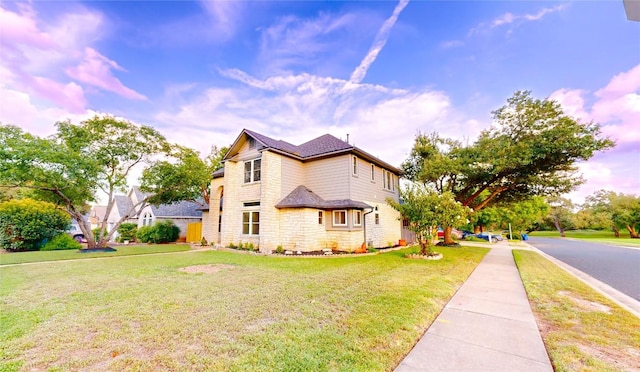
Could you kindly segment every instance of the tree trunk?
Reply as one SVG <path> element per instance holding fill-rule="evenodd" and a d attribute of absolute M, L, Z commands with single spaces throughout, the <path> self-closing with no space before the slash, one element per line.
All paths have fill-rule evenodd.
<path fill-rule="evenodd" d="M 474 234 L 477 234 L 481 232 L 481 229 L 479 225 L 474 225 Z"/>
<path fill-rule="evenodd" d="M 638 234 L 634 227 L 635 226 L 631 226 L 627 225 L 626 227 L 630 234 L 630 238 L 639 238 Z"/>
<path fill-rule="evenodd" d="M 451 245 L 455 244 L 455 242 L 452 238 L 452 228 L 451 226 L 448 226 L 444 227 L 444 241 L 445 245 Z"/>
<path fill-rule="evenodd" d="M 618 238 L 620 237 L 620 233 L 618 228 L 615 226 L 613 227 L 614 235 L 617 239 Z"/>
<path fill-rule="evenodd" d="M 558 216 L 554 216 L 554 224 L 556 228 L 560 234 L 561 237 L 566 237 L 564 229 L 561 225 L 559 220 Z"/>

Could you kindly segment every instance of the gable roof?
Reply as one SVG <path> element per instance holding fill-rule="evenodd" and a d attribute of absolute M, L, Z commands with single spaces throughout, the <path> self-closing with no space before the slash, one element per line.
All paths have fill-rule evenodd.
<path fill-rule="evenodd" d="M 326 201 L 306 187 L 301 184 L 274 207 L 279 209 L 286 208 L 311 208 L 327 210 L 334 209 L 368 209 L 372 207 L 365 203 L 349 199 L 331 200 Z"/>
<path fill-rule="evenodd" d="M 244 128 L 222 160 L 225 161 L 230 159 L 237 154 L 237 148 L 242 141 L 248 136 L 253 138 L 261 144 L 259 151 L 269 150 L 304 162 L 314 160 L 351 153 L 376 164 L 398 175 L 402 174 L 401 170 L 364 151 L 359 148 L 337 138 L 330 134 L 326 134 L 297 146 L 281 140 L 276 140 L 261 134 L 245 129 Z"/>
<path fill-rule="evenodd" d="M 123 216 L 127 213 L 132 210 L 133 206 L 133 204 L 129 196 L 121 195 L 115 195 L 114 198 L 115 205 L 117 209 L 118 216 L 121 217 Z M 135 217 L 136 215 L 135 211 L 133 211 L 133 214 L 129 217 Z"/>
<path fill-rule="evenodd" d="M 157 206 L 151 205 L 151 210 L 155 217 L 195 217 L 200 218 L 202 215 L 202 204 L 194 202 L 188 201 L 183 201 L 178 203 L 166 204 L 159 205 Z"/>

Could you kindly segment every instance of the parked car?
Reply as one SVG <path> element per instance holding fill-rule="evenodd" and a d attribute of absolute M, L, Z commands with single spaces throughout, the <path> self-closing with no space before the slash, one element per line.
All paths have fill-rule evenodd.
<path fill-rule="evenodd" d="M 503 236 L 499 234 L 479 233 L 480 234 L 472 235 L 478 238 L 483 239 L 487 241 L 489 241 L 489 237 L 491 237 L 491 240 L 494 241 L 500 241 L 504 240 Z"/>
<path fill-rule="evenodd" d="M 452 236 L 457 239 L 461 239 L 463 237 L 463 233 L 459 230 L 454 228 L 452 230 Z M 438 228 L 437 233 L 438 235 L 438 239 L 443 239 L 444 237 L 444 232 L 442 228 Z"/>
<path fill-rule="evenodd" d="M 467 230 L 462 230 L 462 237 L 463 239 L 467 237 L 467 236 L 471 236 L 475 235 L 474 232 Z"/>
<path fill-rule="evenodd" d="M 86 243 L 87 241 L 83 233 L 76 222 L 72 222 L 71 227 L 65 232 L 75 240 L 81 243 Z"/>

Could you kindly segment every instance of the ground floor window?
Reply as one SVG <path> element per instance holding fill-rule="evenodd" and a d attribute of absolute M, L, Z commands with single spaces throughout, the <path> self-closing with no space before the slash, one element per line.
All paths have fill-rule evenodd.
<path fill-rule="evenodd" d="M 347 211 L 345 210 L 337 210 L 333 211 L 333 225 L 336 226 L 346 226 L 347 224 Z"/>
<path fill-rule="evenodd" d="M 362 224 L 362 211 L 358 210 L 354 210 L 353 213 L 353 225 L 356 226 L 361 226 Z"/>
<path fill-rule="evenodd" d="M 260 213 L 256 211 L 248 211 L 243 213 L 243 235 L 259 235 L 259 231 Z"/>
<path fill-rule="evenodd" d="M 319 211 L 318 214 L 318 222 L 321 226 L 323 223 L 323 211 Z"/>

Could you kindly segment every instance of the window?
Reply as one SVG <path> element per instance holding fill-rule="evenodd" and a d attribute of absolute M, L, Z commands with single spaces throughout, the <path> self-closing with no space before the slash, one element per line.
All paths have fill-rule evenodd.
<path fill-rule="evenodd" d="M 143 222 L 143 226 L 148 226 L 152 225 L 153 219 L 151 214 L 147 212 L 143 215 L 142 222 Z"/>
<path fill-rule="evenodd" d="M 243 205 L 245 207 L 249 207 L 260 206 L 260 201 L 255 201 L 253 202 L 244 202 Z"/>
<path fill-rule="evenodd" d="M 260 212 L 247 211 L 249 212 L 243 212 L 243 234 L 248 235 L 259 235 L 259 218 Z"/>
<path fill-rule="evenodd" d="M 337 211 L 333 211 L 333 225 L 336 226 L 346 226 L 347 224 L 347 214 L 346 210 L 335 210 Z"/>
<path fill-rule="evenodd" d="M 375 166 L 372 162 L 371 167 L 371 181 L 375 181 Z"/>
<path fill-rule="evenodd" d="M 318 222 L 321 226 L 323 223 L 323 211 L 319 211 L 318 214 Z"/>
<path fill-rule="evenodd" d="M 244 162 L 244 183 L 257 182 L 261 180 L 261 159 L 253 159 L 255 160 Z"/>
<path fill-rule="evenodd" d="M 380 218 L 379 213 L 375 213 L 375 224 L 378 225 L 380 224 Z"/>
<path fill-rule="evenodd" d="M 353 225 L 356 226 L 361 226 L 362 224 L 362 211 L 358 210 L 354 210 L 353 213 Z"/>
<path fill-rule="evenodd" d="M 358 160 L 356 156 L 353 156 L 352 159 L 353 164 L 352 165 L 353 169 L 352 170 L 354 176 L 357 176 L 358 174 Z"/>
<path fill-rule="evenodd" d="M 390 191 L 394 191 L 395 189 L 395 179 L 394 175 L 390 172 L 386 170 L 383 170 L 383 188 Z"/>

